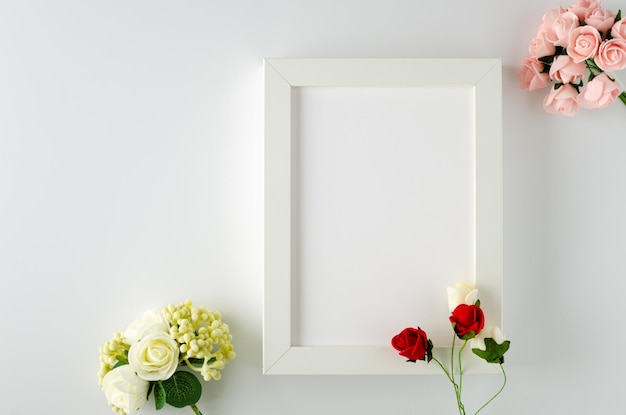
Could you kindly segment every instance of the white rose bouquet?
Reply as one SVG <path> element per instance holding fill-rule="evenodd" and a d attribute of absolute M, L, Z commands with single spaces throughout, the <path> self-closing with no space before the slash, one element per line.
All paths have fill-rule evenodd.
<path fill-rule="evenodd" d="M 154 392 L 156 410 L 162 409 L 166 403 L 178 408 L 190 406 L 196 415 L 202 415 L 196 405 L 201 396 L 202 388 L 200 381 L 192 372 L 198 372 L 205 381 L 220 380 L 221 371 L 236 355 L 231 342 L 232 338 L 228 326 L 221 321 L 221 313 L 201 307 L 195 308 L 188 300 L 178 306 L 170 305 L 160 310 L 151 310 L 129 325 L 124 332 L 115 333 L 113 338 L 100 348 L 100 358 L 99 383 L 109 404 L 113 410 L 123 415 L 137 411 L 146 403 L 150 394 Z"/>

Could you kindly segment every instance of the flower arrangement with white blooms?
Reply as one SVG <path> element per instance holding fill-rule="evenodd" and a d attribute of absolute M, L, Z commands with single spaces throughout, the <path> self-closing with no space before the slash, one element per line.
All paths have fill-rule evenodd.
<path fill-rule="evenodd" d="M 221 379 L 221 372 L 230 361 L 236 357 L 231 341 L 232 337 L 228 326 L 221 321 L 221 314 L 216 311 L 210 311 L 203 307 L 196 307 L 188 300 L 178 306 L 170 305 L 160 310 L 150 310 L 132 323 L 122 332 L 115 333 L 113 338 L 100 348 L 100 358 L 99 383 L 109 404 L 113 410 L 122 414 L 128 414 L 138 410 L 147 402 L 149 395 L 153 392 L 156 409 L 162 409 L 166 403 L 178 408 L 190 406 L 196 415 L 202 415 L 196 405 L 201 396 L 202 388 L 200 381 L 193 372 L 197 373 L 206 381 Z"/>
<path fill-rule="evenodd" d="M 391 345 L 409 362 L 414 363 L 418 360 L 429 362 L 435 361 L 453 385 L 458 409 L 460 415 L 466 415 L 466 409 L 462 400 L 463 377 L 462 354 L 469 341 L 473 353 L 487 362 L 498 365 L 503 375 L 503 383 L 500 389 L 473 414 L 478 414 L 504 390 L 507 380 L 506 373 L 503 366 L 504 362 L 504 355 L 510 347 L 510 343 L 498 327 L 485 327 L 485 317 L 478 298 L 478 290 L 466 284 L 458 284 L 454 287 L 448 287 L 448 304 L 451 314 L 449 318 L 453 331 L 450 361 L 450 369 L 446 367 L 437 357 L 433 356 L 433 344 L 424 330 L 419 327 L 415 328 L 411 327 L 407 328 L 392 338 Z M 462 346 L 457 350 L 454 345 L 457 337 L 463 341 Z"/>
<path fill-rule="evenodd" d="M 613 72 L 626 68 L 626 19 L 622 18 L 620 10 L 616 13 L 601 7 L 601 0 L 579 0 L 567 8 L 559 7 L 544 14 L 542 23 L 529 46 L 529 56 L 522 60 L 520 72 L 520 86 L 523 90 L 532 91 L 552 86 L 543 101 L 543 108 L 550 113 L 557 113 L 567 116 L 575 116 L 580 108 L 593 109 L 604 108 L 613 104 L 618 97 L 626 106 L 626 95 Z"/>

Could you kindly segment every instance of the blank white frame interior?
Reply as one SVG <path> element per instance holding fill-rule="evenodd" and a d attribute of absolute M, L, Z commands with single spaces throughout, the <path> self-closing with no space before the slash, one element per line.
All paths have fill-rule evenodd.
<path fill-rule="evenodd" d="M 473 130 L 468 133 L 474 140 L 474 259 L 474 281 L 480 290 L 480 297 L 491 324 L 502 327 L 502 273 L 503 269 L 502 226 L 502 133 L 501 62 L 497 59 L 265 59 L 265 251 L 263 327 L 263 374 L 441 374 L 436 364 L 407 364 L 391 346 L 365 345 L 303 346 L 294 343 L 293 336 L 297 303 L 292 289 L 295 281 L 294 228 L 298 207 L 294 197 L 295 173 L 293 111 L 295 87 L 385 87 L 398 88 L 443 87 L 468 88 L 472 95 Z M 498 368 L 475 357 L 469 352 L 464 359 L 464 373 L 499 373 Z M 435 345 L 434 352 L 444 363 L 448 361 L 450 345 Z M 442 280 L 442 296 L 445 296 L 445 284 Z M 446 320 L 448 315 L 441 315 L 438 319 Z"/>

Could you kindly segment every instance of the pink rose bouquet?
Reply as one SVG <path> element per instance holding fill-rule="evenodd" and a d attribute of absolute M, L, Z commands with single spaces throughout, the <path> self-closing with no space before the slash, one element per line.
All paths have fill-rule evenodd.
<path fill-rule="evenodd" d="M 621 18 L 621 9 L 616 13 L 601 7 L 601 0 L 579 0 L 567 8 L 559 7 L 545 13 L 535 38 L 531 40 L 529 47 L 529 56 L 522 59 L 519 75 L 521 89 L 529 91 L 551 87 L 543 102 L 543 107 L 547 112 L 569 116 L 575 116 L 580 108 L 595 109 L 610 106 L 618 97 L 626 106 L 626 92 L 622 91 L 615 76 L 610 73 L 626 68 L 626 19 Z"/>

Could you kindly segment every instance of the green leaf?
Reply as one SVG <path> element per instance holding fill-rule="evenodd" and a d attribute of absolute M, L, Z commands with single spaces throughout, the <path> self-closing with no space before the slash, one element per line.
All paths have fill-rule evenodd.
<path fill-rule="evenodd" d="M 588 83 L 592 81 L 596 76 L 596 75 L 590 68 L 589 75 L 587 81 Z"/>
<path fill-rule="evenodd" d="M 192 405 L 198 402 L 201 396 L 202 388 L 201 384 L 194 374 L 184 371 L 177 371 L 168 379 L 161 382 L 165 391 L 165 401 L 174 407 L 181 408 L 188 405 Z"/>
<path fill-rule="evenodd" d="M 430 339 L 428 339 L 428 346 L 426 351 L 427 363 L 428 363 L 432 360 L 433 356 L 432 352 L 433 346 L 432 340 Z"/>
<path fill-rule="evenodd" d="M 478 307 L 480 307 L 480 303 L 481 304 L 479 299 L 477 299 L 474 305 Z"/>
<path fill-rule="evenodd" d="M 117 362 L 114 366 L 113 369 L 118 367 L 121 366 L 128 364 L 128 356 L 127 358 L 128 353 L 126 350 L 124 355 L 118 355 L 116 356 Z"/>
<path fill-rule="evenodd" d="M 204 363 L 204 359 L 202 358 L 189 358 L 188 360 L 191 364 L 198 365 L 203 365 Z M 207 360 L 207 363 L 212 363 L 212 362 L 216 361 L 216 359 L 215 357 L 211 357 L 211 358 Z"/>
<path fill-rule="evenodd" d="M 620 20 L 621 20 L 622 16 L 621 11 L 621 9 L 619 9 L 614 22 L 616 22 Z"/>
<path fill-rule="evenodd" d="M 459 337 L 463 340 L 469 340 L 475 337 L 476 335 L 475 331 L 472 330 L 468 332 L 464 335 L 465 336 Z"/>
<path fill-rule="evenodd" d="M 539 61 L 545 64 L 549 65 L 553 63 L 555 56 L 553 55 L 549 55 L 551 56 L 546 56 L 538 58 L 538 62 Z"/>
<path fill-rule="evenodd" d="M 165 404 L 166 400 L 166 392 L 162 381 L 157 381 L 155 385 L 154 391 L 155 403 L 156 410 L 159 410 L 163 408 Z"/>
<path fill-rule="evenodd" d="M 510 341 L 505 341 L 501 344 L 497 344 L 494 339 L 490 338 L 486 338 L 485 341 L 486 350 L 482 350 L 477 348 L 473 348 L 472 350 L 474 354 L 483 359 L 489 363 L 497 363 L 501 364 L 504 363 L 504 355 L 508 350 L 510 346 Z"/>
<path fill-rule="evenodd" d="M 127 361 L 123 362 L 125 361 L 121 361 L 117 360 L 119 361 L 111 368 L 113 369 L 117 368 L 121 366 L 127 365 L 128 363 Z"/>

